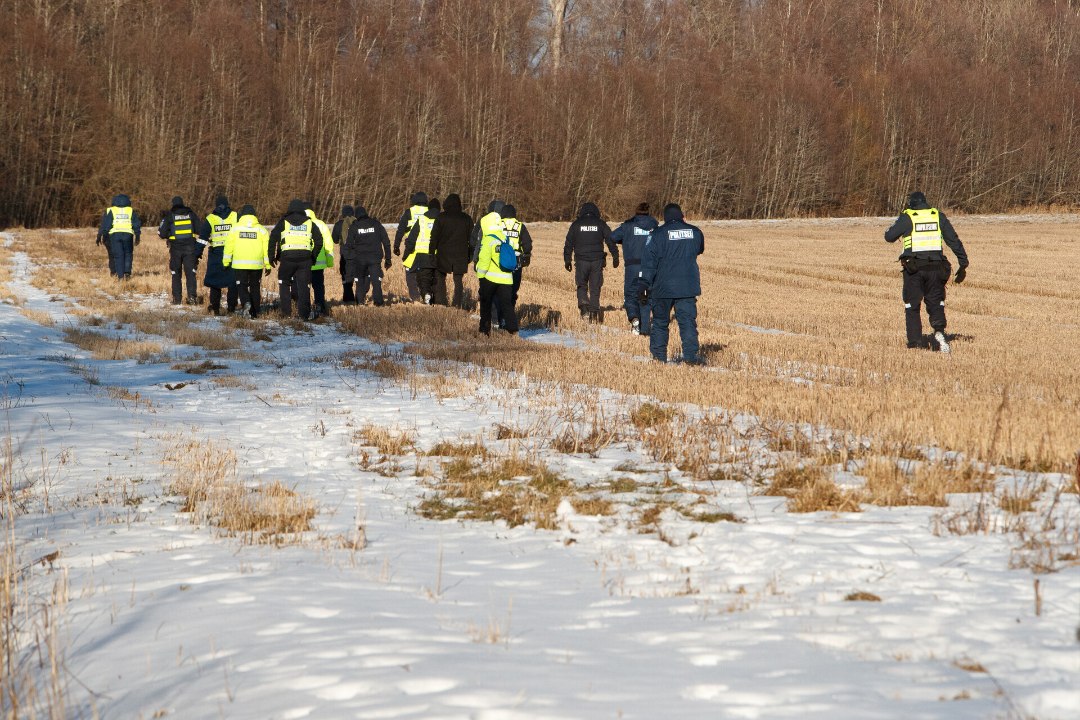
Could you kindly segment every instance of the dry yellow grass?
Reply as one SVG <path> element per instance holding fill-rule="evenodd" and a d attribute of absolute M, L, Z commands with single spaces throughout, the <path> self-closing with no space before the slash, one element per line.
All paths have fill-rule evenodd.
<path fill-rule="evenodd" d="M 163 355 L 164 350 L 160 343 L 143 340 L 133 340 L 81 327 L 67 327 L 63 329 L 66 341 L 92 353 L 93 358 L 107 360 L 134 359 L 140 362 L 148 362 Z"/>
<path fill-rule="evenodd" d="M 1080 216 L 1045 215 L 992 218 L 953 217 L 973 260 L 968 282 L 949 289 L 949 332 L 957 333 L 952 356 L 905 350 L 897 250 L 880 239 L 891 218 L 701 223 L 708 241 L 701 263 L 704 294 L 698 305 L 701 343 L 712 369 L 642 364 L 647 341 L 628 333 L 621 309 L 621 270 L 608 269 L 602 300 L 610 333 L 584 323 L 578 316 L 572 278 L 562 267 L 561 253 L 565 224 L 531 224 L 535 245 L 533 262 L 525 272 L 519 308 L 528 321 L 577 333 L 587 344 L 582 348 L 541 345 L 498 334 L 489 339 L 478 335 L 475 318 L 452 309 L 405 304 L 336 308 L 333 315 L 345 329 L 381 341 L 405 341 L 408 353 L 528 374 L 532 378 L 602 387 L 668 402 L 686 402 L 750 412 L 767 421 L 802 422 L 873 440 L 877 450 L 898 455 L 900 447 L 937 446 L 964 452 L 970 457 L 1032 469 L 1071 469 L 1080 417 L 1080 295 L 1071 271 L 1080 261 Z M 60 261 L 88 269 L 85 275 L 54 266 L 42 272 L 59 290 L 113 304 L 126 290 L 110 280 L 89 231 L 84 233 L 16 232 L 17 245 L 45 265 Z M 136 250 L 136 274 L 127 289 L 164 295 L 167 285 L 164 244 L 150 237 Z M 395 263 L 385 285 L 391 295 L 401 295 L 401 268 Z M 340 297 L 338 273 L 326 272 L 328 297 Z M 679 351 L 676 331 L 669 352 Z"/>

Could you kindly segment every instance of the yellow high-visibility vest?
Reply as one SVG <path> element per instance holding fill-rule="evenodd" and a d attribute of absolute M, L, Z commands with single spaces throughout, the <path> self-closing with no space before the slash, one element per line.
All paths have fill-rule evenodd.
<path fill-rule="evenodd" d="M 303 223 L 294 225 L 286 219 L 281 234 L 280 245 L 281 251 L 302 250 L 311 251 L 314 247 L 314 241 L 312 235 L 313 221 L 309 219 Z"/>
<path fill-rule="evenodd" d="M 942 252 L 943 238 L 940 227 L 940 214 L 936 208 L 920 209 L 907 209 L 903 212 L 910 217 L 913 228 L 911 234 L 903 238 L 905 251 L 920 252 Z"/>
<path fill-rule="evenodd" d="M 211 232 L 210 243 L 211 247 L 223 247 L 230 230 L 237 220 L 237 216 L 235 211 L 231 211 L 229 214 L 223 217 L 213 213 L 209 214 L 206 219 L 210 226 Z"/>
<path fill-rule="evenodd" d="M 270 268 L 268 253 L 268 246 L 269 234 L 254 215 L 244 215 L 238 223 L 233 225 L 225 241 L 223 259 L 223 265 L 239 270 L 258 270 Z"/>
<path fill-rule="evenodd" d="M 131 207 L 121 207 L 113 206 L 108 209 L 112 214 L 113 220 L 108 234 L 121 233 L 133 234 L 133 211 Z"/>
<path fill-rule="evenodd" d="M 418 235 L 414 247 L 414 251 L 403 262 L 404 267 L 411 269 L 418 254 L 428 254 L 430 251 L 430 246 L 431 234 L 434 222 L 434 218 L 430 218 L 425 214 L 416 219 L 415 223 L 419 228 Z"/>

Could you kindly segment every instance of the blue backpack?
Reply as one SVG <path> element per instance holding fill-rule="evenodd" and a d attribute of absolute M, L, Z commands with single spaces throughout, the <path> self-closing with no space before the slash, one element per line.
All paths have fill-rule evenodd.
<path fill-rule="evenodd" d="M 503 272 L 515 272 L 519 265 L 517 253 L 513 246 L 505 237 L 498 246 L 498 265 Z"/>

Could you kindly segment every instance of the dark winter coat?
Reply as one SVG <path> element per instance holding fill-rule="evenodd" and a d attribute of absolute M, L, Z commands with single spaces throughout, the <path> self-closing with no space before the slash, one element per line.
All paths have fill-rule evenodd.
<path fill-rule="evenodd" d="M 235 285 L 235 275 L 232 269 L 223 266 L 224 246 L 214 247 L 211 243 L 211 237 L 213 230 L 208 219 L 204 218 L 199 236 L 207 248 L 207 261 L 203 284 L 207 287 L 223 289 Z M 211 213 L 221 218 L 229 216 L 232 212 L 228 204 L 219 202 Z"/>
<path fill-rule="evenodd" d="M 578 217 L 571 225 L 566 236 L 564 248 L 564 262 L 601 260 L 605 258 L 604 245 L 610 250 L 617 265 L 619 258 L 618 247 L 612 239 L 610 227 L 600 217 L 598 207 L 592 203 L 584 203 Z"/>
<path fill-rule="evenodd" d="M 969 262 L 965 249 L 955 230 L 943 212 L 939 210 L 938 214 L 942 236 L 945 243 L 954 253 L 961 268 L 967 267 Z M 890 243 L 895 242 L 901 238 L 911 234 L 913 230 L 911 219 L 906 213 L 902 213 L 893 224 L 884 234 L 884 239 Z M 904 258 L 915 258 L 919 256 L 932 255 L 932 257 L 918 258 L 935 262 L 942 262 L 947 261 L 943 253 L 915 253 L 906 248 L 899 257 Z M 932 208 L 921 193 L 912 193 L 909 200 L 908 207 L 914 210 L 923 210 Z"/>
<path fill-rule="evenodd" d="M 681 210 L 665 208 L 664 223 L 652 231 L 646 244 L 641 266 L 641 284 L 648 289 L 651 297 L 669 299 L 696 297 L 701 294 L 700 277 L 697 259 L 704 251 L 704 237 L 700 229 L 684 221 Z"/>
<path fill-rule="evenodd" d="M 336 245 L 340 244 L 348 235 L 349 228 L 354 220 L 355 216 L 354 208 L 349 205 L 345 205 L 342 210 L 342 216 L 334 225 L 331 232 L 332 241 Z"/>
<path fill-rule="evenodd" d="M 411 270 L 416 271 L 423 269 L 427 269 L 436 267 L 436 262 L 434 252 L 429 243 L 429 251 L 426 253 L 417 253 L 414 259 Z M 418 221 L 409 232 L 404 245 L 403 257 L 408 258 L 415 250 L 421 227 Z M 440 210 L 432 205 L 425 213 L 425 216 L 433 221 L 437 220 Z"/>
<path fill-rule="evenodd" d="M 113 224 L 113 216 L 110 209 L 106 209 L 101 218 L 97 235 L 99 240 L 107 240 Z M 116 207 L 120 208 L 131 207 L 129 197 L 125 194 L 118 194 L 112 198 L 111 207 Z M 138 214 L 133 212 L 132 219 L 133 237 L 137 239 L 140 237 L 141 229 L 141 222 Z"/>
<path fill-rule="evenodd" d="M 298 260 L 309 254 L 312 262 L 321 254 L 324 242 L 330 242 L 329 238 L 324 240 L 323 235 L 317 223 L 311 222 L 311 233 L 314 245 L 310 253 L 303 250 L 297 250 L 281 251 L 281 236 L 286 222 L 295 225 L 300 225 L 312 219 L 305 213 L 305 203 L 295 200 L 290 202 L 287 212 L 275 225 L 270 233 L 269 249 L 268 253 L 271 263 L 275 264 L 283 258 L 291 260 Z"/>
<path fill-rule="evenodd" d="M 357 208 L 355 218 L 351 224 L 342 249 L 342 258 L 347 261 L 363 263 L 383 263 L 391 257 L 390 240 L 385 228 L 377 219 L 368 216 L 364 208 Z"/>
<path fill-rule="evenodd" d="M 195 252 L 200 258 L 206 246 L 197 240 L 197 234 L 202 226 L 201 217 L 182 202 L 173 202 L 172 208 L 164 214 L 158 230 L 159 236 L 169 242 L 170 248 L 184 252 Z M 170 240 L 174 233 L 174 226 L 177 220 L 191 220 L 191 233 L 190 238 L 185 238 Z"/>
<path fill-rule="evenodd" d="M 612 233 L 612 239 L 623 248 L 623 262 L 628 266 L 641 264 L 644 254 L 644 249 L 651 232 L 658 226 L 658 222 L 648 214 L 637 214 L 616 228 Z"/>
<path fill-rule="evenodd" d="M 474 224 L 472 217 L 463 211 L 459 196 L 452 194 L 447 197 L 443 211 L 437 216 L 432 230 L 431 243 L 431 251 L 435 258 L 436 269 L 445 274 L 463 274 L 467 272 L 470 259 L 470 236 Z"/>

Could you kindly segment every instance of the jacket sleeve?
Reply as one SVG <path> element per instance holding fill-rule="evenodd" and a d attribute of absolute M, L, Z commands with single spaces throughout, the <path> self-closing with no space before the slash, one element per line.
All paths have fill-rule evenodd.
<path fill-rule="evenodd" d="M 397 227 L 394 240 L 394 246 L 395 252 L 400 249 L 402 240 L 408 230 L 409 211 L 407 209 L 400 218 Z"/>
<path fill-rule="evenodd" d="M 900 215 L 890 228 L 885 231 L 884 236 L 885 241 L 891 243 L 896 241 L 902 237 L 911 234 L 912 230 L 911 218 L 905 213 Z"/>
<path fill-rule="evenodd" d="M 414 252 L 416 241 L 418 237 L 420 225 L 418 221 L 409 232 L 404 245 L 403 257 L 407 257 Z"/>
<path fill-rule="evenodd" d="M 313 241 L 312 256 L 313 261 L 321 255 L 324 244 L 324 240 L 323 233 L 318 224 L 312 222 L 312 237 Z"/>
<path fill-rule="evenodd" d="M 577 226 L 577 221 L 571 224 L 566 236 L 563 253 L 564 257 L 564 263 L 568 264 L 571 263 L 573 254 L 575 230 Z"/>
<path fill-rule="evenodd" d="M 627 226 L 626 223 L 622 223 L 611 233 L 611 240 L 619 245 L 623 245 Z"/>
<path fill-rule="evenodd" d="M 275 225 L 270 232 L 268 246 L 268 255 L 270 262 L 276 264 L 280 255 L 281 234 L 283 230 L 284 218 L 282 218 Z"/>
<path fill-rule="evenodd" d="M 197 258 L 201 258 L 209 242 L 209 234 L 206 239 L 199 237 L 196 238 L 197 252 Z M 202 227 L 204 222 L 194 211 L 191 212 L 192 218 L 192 227 Z"/>
<path fill-rule="evenodd" d="M 662 244 L 659 240 L 657 234 L 659 230 L 654 230 L 650 235 L 646 243 L 644 250 L 640 273 L 640 284 L 647 288 L 653 285 L 659 261 L 659 251 Z"/>
<path fill-rule="evenodd" d="M 533 245 L 531 236 L 526 225 L 522 223 L 519 237 L 519 241 L 523 259 L 523 265 L 528 265 L 531 261 L 531 257 Z"/>
<path fill-rule="evenodd" d="M 335 245 L 340 244 L 342 239 L 341 235 L 341 231 L 343 219 L 339 219 L 333 226 L 331 232 L 331 239 Z"/>
<path fill-rule="evenodd" d="M 474 266 L 479 262 L 479 257 L 481 249 L 482 241 L 481 227 L 478 221 L 473 224 L 469 233 L 469 256 Z"/>
<path fill-rule="evenodd" d="M 222 263 L 223 267 L 230 267 L 235 248 L 235 239 L 239 231 L 237 225 L 234 224 L 227 234 L 226 237 L 223 250 Z"/>
<path fill-rule="evenodd" d="M 162 218 L 158 228 L 159 237 L 167 241 L 172 233 L 172 213 L 166 213 Z"/>
<path fill-rule="evenodd" d="M 107 238 L 110 229 L 112 225 L 112 211 L 107 209 L 103 214 L 99 224 L 97 236 L 98 240 Z"/>
<path fill-rule="evenodd" d="M 961 268 L 968 267 L 969 261 L 965 249 L 957 233 L 944 213 L 939 213 L 941 224 L 941 230 L 944 241 L 956 256 L 958 263 Z"/>
<path fill-rule="evenodd" d="M 440 223 L 440 218 L 437 217 L 433 224 L 429 241 L 429 251 L 432 256 L 437 254 L 442 228 L 442 223 Z"/>
<path fill-rule="evenodd" d="M 612 236 L 612 231 L 605 221 L 600 221 L 600 227 L 601 233 L 608 248 L 612 254 L 615 262 L 617 263 L 620 258 L 619 248 Z"/>
<path fill-rule="evenodd" d="M 137 240 L 140 239 L 142 226 L 141 220 L 138 214 L 133 210 L 132 213 L 132 226 L 134 238 Z"/>
<path fill-rule="evenodd" d="M 704 252 L 705 246 L 704 240 L 704 236 L 703 232 L 699 229 L 697 229 L 697 232 L 699 243 L 697 254 L 701 256 Z"/>
<path fill-rule="evenodd" d="M 205 244 L 209 242 L 213 231 L 207 218 L 205 218 L 200 222 L 198 222 L 195 226 L 199 228 L 197 235 L 199 240 Z"/>

